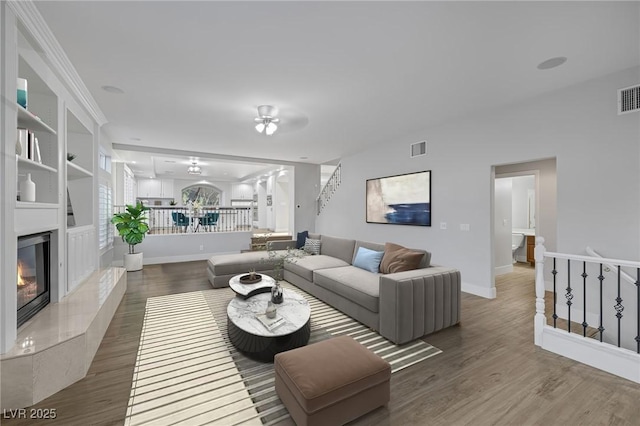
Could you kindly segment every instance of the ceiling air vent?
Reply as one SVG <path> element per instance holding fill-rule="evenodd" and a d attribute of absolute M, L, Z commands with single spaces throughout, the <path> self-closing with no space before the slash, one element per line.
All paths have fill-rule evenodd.
<path fill-rule="evenodd" d="M 410 156 L 411 158 L 419 156 L 426 155 L 426 141 L 423 141 L 411 144 L 410 149 Z"/>
<path fill-rule="evenodd" d="M 636 111 L 640 111 L 640 85 L 636 85 L 618 90 L 618 114 L 623 114 Z"/>

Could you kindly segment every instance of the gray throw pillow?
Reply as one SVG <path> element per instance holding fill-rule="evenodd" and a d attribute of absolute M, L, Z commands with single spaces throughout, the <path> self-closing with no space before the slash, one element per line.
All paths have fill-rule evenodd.
<path fill-rule="evenodd" d="M 321 241 L 316 239 L 306 238 L 305 243 L 303 250 L 308 253 L 312 255 L 319 255 L 320 253 Z"/>

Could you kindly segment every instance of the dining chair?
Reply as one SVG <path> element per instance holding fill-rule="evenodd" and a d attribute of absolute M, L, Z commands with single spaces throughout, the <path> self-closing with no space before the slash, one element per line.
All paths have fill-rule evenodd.
<path fill-rule="evenodd" d="M 204 216 L 200 218 L 200 223 L 207 231 L 211 231 L 211 228 L 217 226 L 217 224 L 219 217 L 220 213 L 218 212 L 207 212 Z"/>
<path fill-rule="evenodd" d="M 188 227 L 190 223 L 189 219 L 184 213 L 180 212 L 172 212 L 172 217 L 174 225 L 173 228 L 178 227 L 184 227 L 183 233 L 184 232 L 186 232 Z"/>

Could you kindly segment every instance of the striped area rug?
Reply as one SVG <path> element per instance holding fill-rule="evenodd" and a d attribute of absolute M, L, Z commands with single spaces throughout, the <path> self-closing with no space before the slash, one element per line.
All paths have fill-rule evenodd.
<path fill-rule="evenodd" d="M 273 364 L 257 362 L 246 357 L 232 346 L 227 337 L 226 306 L 234 294 L 230 288 L 225 288 L 148 298 L 125 425 L 272 425 L 287 419 L 289 415 L 275 392 Z M 420 340 L 399 346 L 388 341 L 370 329 L 305 292 L 284 282 L 286 286 L 304 295 L 311 305 L 311 333 L 309 344 L 339 335 L 349 335 L 390 363 L 393 373 L 439 354 L 440 350 Z"/>

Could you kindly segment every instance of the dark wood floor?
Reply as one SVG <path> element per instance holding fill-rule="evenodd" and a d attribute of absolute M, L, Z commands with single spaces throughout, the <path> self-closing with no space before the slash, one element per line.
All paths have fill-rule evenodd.
<path fill-rule="evenodd" d="M 463 293 L 462 306 L 462 324 L 429 336 L 425 340 L 443 350 L 442 354 L 394 374 L 391 383 L 392 400 L 387 407 L 379 409 L 355 421 L 359 425 L 640 425 L 640 385 L 630 382 L 537 348 L 533 344 L 534 287 L 533 269 L 519 265 L 514 273 L 498 277 L 497 284 L 498 299 L 490 300 Z M 149 297 L 211 288 L 207 280 L 204 261 L 174 264 L 145 266 L 144 271 L 128 273 L 128 289 L 98 351 L 87 377 L 34 406 L 40 408 L 56 408 L 58 419 L 38 422 L 31 421 L 3 420 L 1 424 L 12 425 L 41 423 L 65 425 L 121 425 L 124 421 L 146 301 Z"/>

